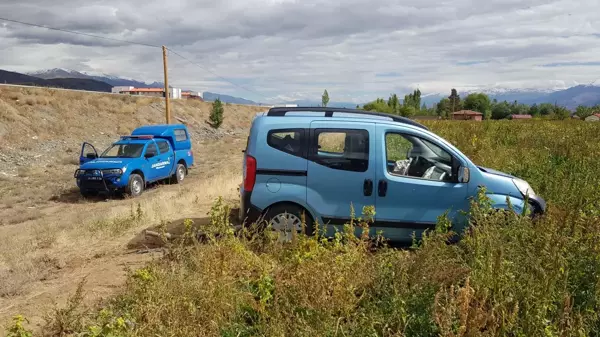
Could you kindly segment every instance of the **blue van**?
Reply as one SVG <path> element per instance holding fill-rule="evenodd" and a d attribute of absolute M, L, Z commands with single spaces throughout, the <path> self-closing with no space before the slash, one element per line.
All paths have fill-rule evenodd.
<path fill-rule="evenodd" d="M 243 182 L 240 187 L 240 220 L 246 224 L 265 221 L 276 230 L 289 233 L 292 229 L 301 230 L 301 216 L 305 216 L 307 234 L 313 234 L 315 221 L 327 228 L 326 235 L 331 235 L 349 221 L 352 207 L 359 216 L 364 206 L 375 206 L 375 216 L 371 234 L 381 231 L 386 238 L 392 241 L 411 241 L 413 233 L 419 238 L 425 229 L 434 229 L 438 217 L 447 211 L 455 232 L 461 233 L 466 223 L 465 211 L 469 210 L 471 196 L 476 196 L 479 186 L 485 186 L 495 208 L 522 212 L 528 199 L 531 215 L 544 214 L 546 207 L 545 201 L 535 193 L 526 181 L 502 172 L 478 166 L 449 142 L 429 131 L 427 127 L 407 118 L 388 114 L 359 110 L 322 107 L 277 107 L 256 115 L 251 126 L 243 161 Z"/>

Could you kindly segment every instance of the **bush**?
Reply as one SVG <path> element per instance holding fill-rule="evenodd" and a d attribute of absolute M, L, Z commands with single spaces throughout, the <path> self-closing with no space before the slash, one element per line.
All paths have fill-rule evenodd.
<path fill-rule="evenodd" d="M 209 119 L 211 126 L 215 128 L 219 128 L 222 125 L 224 117 L 224 110 L 221 102 L 219 98 L 218 98 L 213 102 L 212 107 L 212 109 L 210 114 Z"/>

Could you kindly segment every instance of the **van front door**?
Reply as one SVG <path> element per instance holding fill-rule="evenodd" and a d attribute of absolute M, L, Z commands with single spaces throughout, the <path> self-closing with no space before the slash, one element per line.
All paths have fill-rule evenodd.
<path fill-rule="evenodd" d="M 435 228 L 438 217 L 448 211 L 447 217 L 457 226 L 454 230 L 460 232 L 465 219 L 461 211 L 467 211 L 469 206 L 468 193 L 468 183 L 459 183 L 457 177 L 457 167 L 461 164 L 451 152 L 433 138 L 421 136 L 410 130 L 402 130 L 396 127 L 378 123 L 377 128 L 378 159 L 377 180 L 374 194 L 376 195 L 376 229 L 381 230 L 387 239 L 402 241 L 410 241 L 414 232 L 416 239 L 420 238 L 424 230 Z"/>
<path fill-rule="evenodd" d="M 311 123 L 307 174 L 307 204 L 321 216 L 320 225 L 326 224 L 327 235 L 332 235 L 336 229 L 341 230 L 343 226 L 351 218 L 351 204 L 356 215 L 360 217 L 364 206 L 375 206 L 375 145 L 373 140 L 375 135 L 375 123 L 339 122 L 334 123 L 319 121 L 315 121 Z"/>

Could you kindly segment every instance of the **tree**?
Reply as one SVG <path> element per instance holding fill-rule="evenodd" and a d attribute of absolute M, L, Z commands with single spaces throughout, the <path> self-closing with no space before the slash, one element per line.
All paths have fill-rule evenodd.
<path fill-rule="evenodd" d="M 555 105 L 554 110 L 554 116 L 556 119 L 563 120 L 569 118 L 571 114 L 569 110 L 566 108 L 561 106 Z"/>
<path fill-rule="evenodd" d="M 419 111 L 421 107 L 421 93 L 419 89 L 415 89 L 411 94 L 405 95 L 403 103 L 404 106 L 408 106 L 413 107 L 415 111 Z"/>
<path fill-rule="evenodd" d="M 326 107 L 329 102 L 329 95 L 327 91 L 328 90 L 324 90 L 324 92 L 322 96 L 322 106 L 325 107 Z"/>
<path fill-rule="evenodd" d="M 553 114 L 554 110 L 554 105 L 553 105 L 550 103 L 543 103 L 539 105 L 539 111 L 542 116 Z"/>
<path fill-rule="evenodd" d="M 224 111 L 223 106 L 219 98 L 217 98 L 213 103 L 211 113 L 209 117 L 210 123 L 213 128 L 219 128 L 223 122 L 224 116 Z"/>
<path fill-rule="evenodd" d="M 535 117 L 539 116 L 540 114 L 540 110 L 536 103 L 529 107 L 529 114 Z"/>
<path fill-rule="evenodd" d="M 503 119 L 510 115 L 511 111 L 511 107 L 509 103 L 505 101 L 493 105 L 491 113 L 492 119 Z"/>
<path fill-rule="evenodd" d="M 439 117 L 443 117 L 445 118 L 449 116 L 450 110 L 450 102 L 448 98 L 442 98 L 439 103 L 436 104 L 436 112 Z"/>
<path fill-rule="evenodd" d="M 400 108 L 400 103 L 397 95 L 396 94 L 392 94 L 389 98 L 387 103 L 389 108 L 390 108 L 390 112 L 395 114 L 399 114 Z"/>
<path fill-rule="evenodd" d="M 392 113 L 392 110 L 388 103 L 389 99 L 387 103 L 383 98 L 378 98 L 374 101 L 370 102 L 366 104 L 364 104 L 363 109 L 367 111 L 375 111 L 387 113 Z"/>
<path fill-rule="evenodd" d="M 486 94 L 482 93 L 472 93 L 467 96 L 464 101 L 463 105 L 465 109 L 471 110 L 479 112 L 484 113 L 489 110 L 491 111 L 491 102 L 489 98 Z"/>
<path fill-rule="evenodd" d="M 584 119 L 587 117 L 588 117 L 593 114 L 595 110 L 591 107 L 587 107 L 582 105 L 580 105 L 576 108 L 575 115 L 576 115 L 582 119 Z"/>
<path fill-rule="evenodd" d="M 450 110 L 451 112 L 455 112 L 461 110 L 461 104 L 460 97 L 457 92 L 457 90 L 453 88 L 452 90 L 451 88 L 451 95 L 448 97 L 449 101 Z"/>

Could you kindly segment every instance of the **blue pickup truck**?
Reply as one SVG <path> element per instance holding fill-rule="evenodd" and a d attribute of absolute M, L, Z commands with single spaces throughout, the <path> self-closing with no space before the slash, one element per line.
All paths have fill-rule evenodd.
<path fill-rule="evenodd" d="M 131 135 L 123 136 L 99 155 L 94 146 L 87 142 L 83 143 L 80 156 L 80 168 L 76 170 L 74 176 L 81 193 L 85 197 L 105 193 L 124 192 L 133 197 L 141 195 L 148 183 L 164 180 L 169 180 L 173 183 L 181 183 L 194 163 L 190 137 L 187 127 L 182 124 L 169 124 L 167 125 L 151 125 L 139 127 L 133 131 Z"/>

